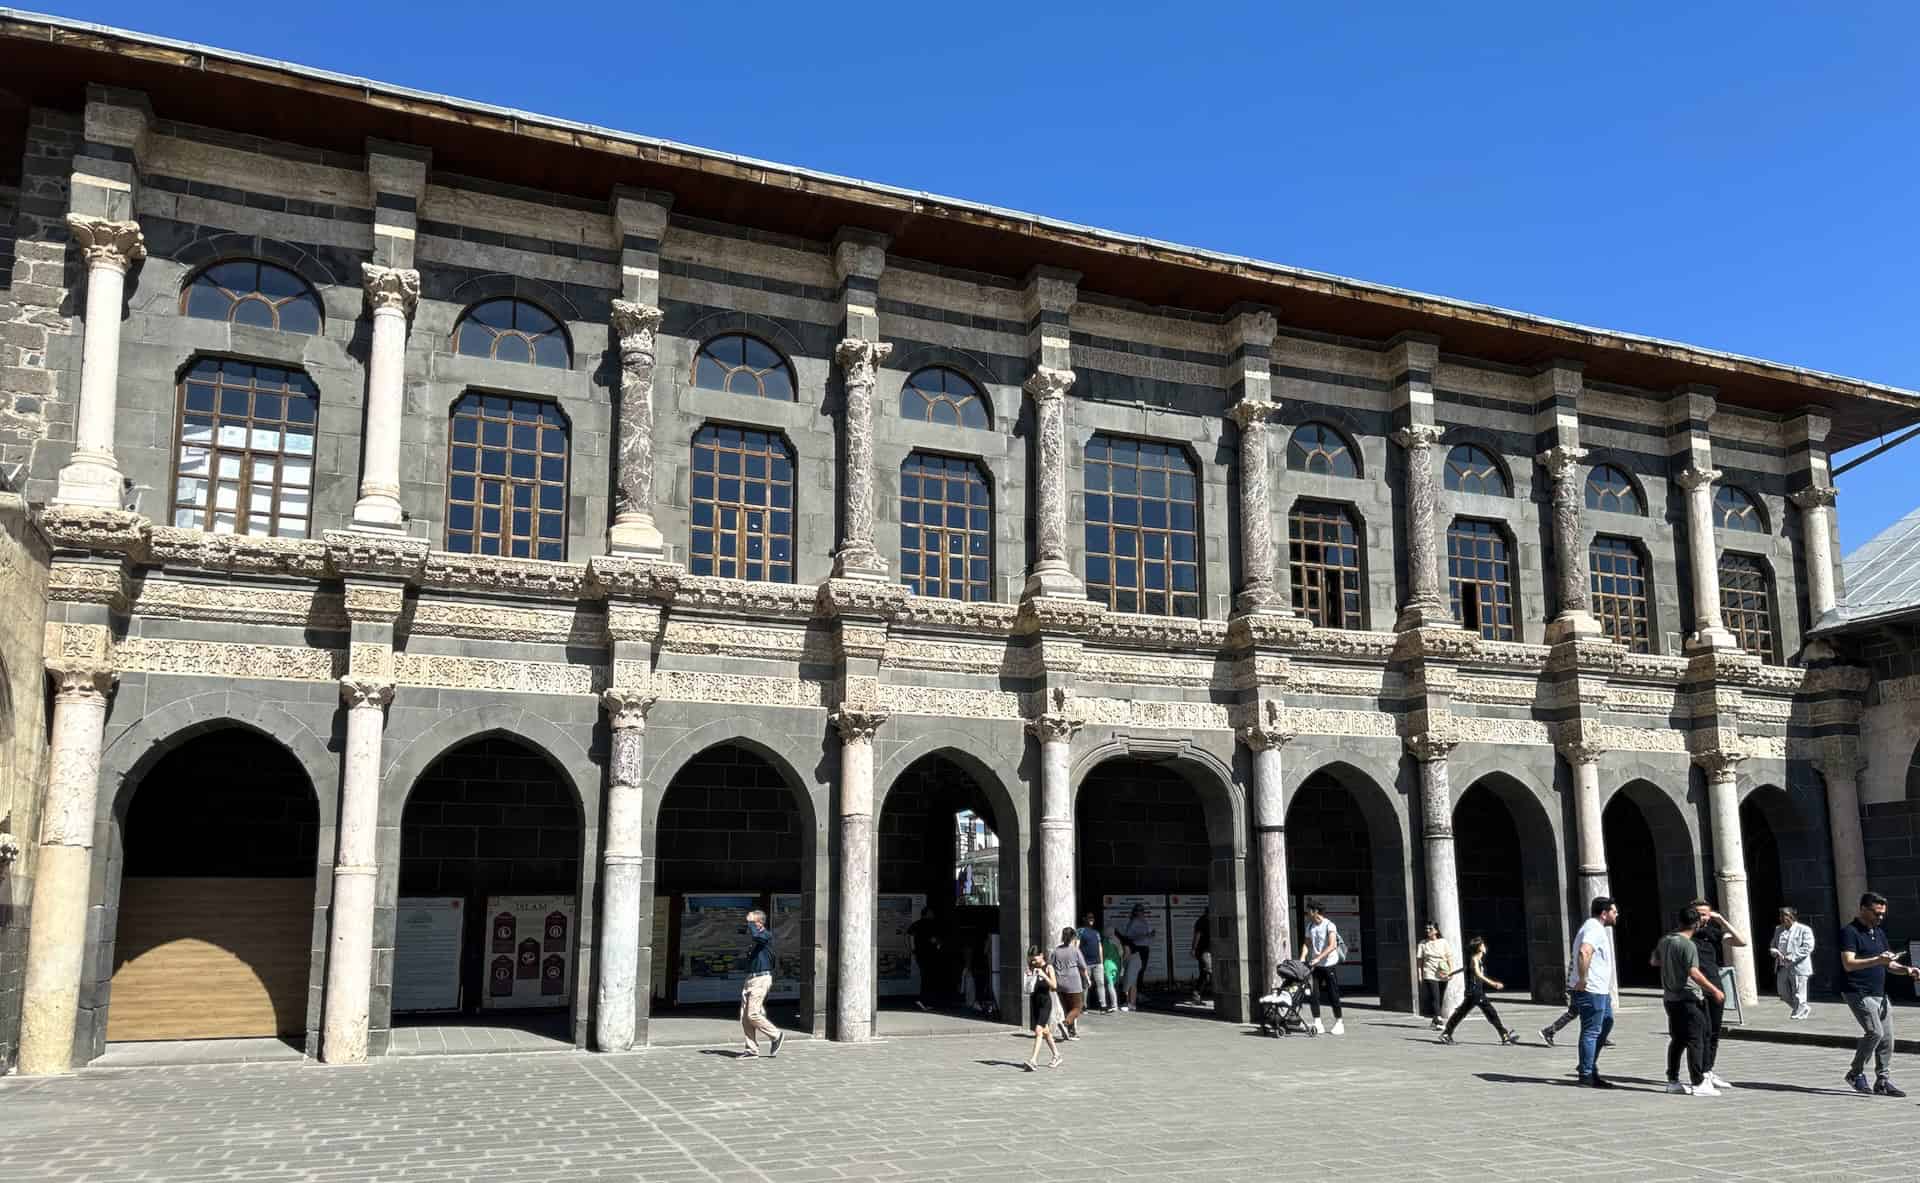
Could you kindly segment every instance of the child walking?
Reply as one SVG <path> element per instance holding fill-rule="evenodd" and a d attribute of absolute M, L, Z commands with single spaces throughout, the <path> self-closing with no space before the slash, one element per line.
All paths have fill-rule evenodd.
<path fill-rule="evenodd" d="M 1503 1026 L 1497 1013 L 1487 998 L 1487 989 L 1504 990 L 1504 984 L 1485 975 L 1484 966 L 1487 944 L 1483 937 L 1474 936 L 1467 945 L 1466 993 L 1462 1002 L 1449 1019 L 1439 1039 L 1441 1044 L 1454 1044 L 1453 1033 L 1469 1011 L 1477 1007 L 1498 1032 L 1501 1044 L 1515 1044 L 1520 1040 L 1517 1033 Z"/>
<path fill-rule="evenodd" d="M 1030 1073 L 1037 1069 L 1037 1058 L 1043 1042 L 1052 1053 L 1048 1068 L 1058 1067 L 1062 1061 L 1052 1030 L 1051 1015 L 1057 982 L 1055 973 L 1039 946 L 1030 946 L 1027 963 L 1030 997 L 1030 1016 L 1034 1037 L 1033 1049 L 1023 1068 Z"/>

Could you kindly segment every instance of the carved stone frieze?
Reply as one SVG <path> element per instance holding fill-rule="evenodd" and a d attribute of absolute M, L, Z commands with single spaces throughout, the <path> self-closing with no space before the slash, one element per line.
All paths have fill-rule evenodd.
<path fill-rule="evenodd" d="M 51 505 L 40 511 L 40 524 L 49 541 L 58 549 L 116 552 L 139 558 L 144 555 L 147 544 L 148 519 L 131 511 L 92 506 L 74 505 Z"/>
<path fill-rule="evenodd" d="M 1306 645 L 1308 634 L 1315 630 L 1310 620 L 1300 616 L 1267 611 L 1239 613 L 1229 621 L 1225 643 L 1232 647 L 1291 648 Z M 1389 647 L 1391 643 L 1391 634 L 1381 634 L 1387 636 Z"/>
<path fill-rule="evenodd" d="M 342 606 L 349 620 L 358 623 L 387 625 L 396 622 L 404 611 L 406 604 L 406 584 L 362 581 L 349 579 L 346 583 L 342 595 Z"/>
<path fill-rule="evenodd" d="M 680 565 L 660 561 L 617 555 L 597 555 L 588 560 L 588 579 L 592 593 L 612 598 L 633 598 L 665 602 L 674 599 L 685 571 Z"/>
<path fill-rule="evenodd" d="M 360 575 L 405 580 L 416 580 L 427 559 L 430 547 L 426 540 L 406 536 L 344 530 L 329 530 L 322 533 L 329 572 L 338 577 Z"/>
<path fill-rule="evenodd" d="M 48 572 L 47 599 L 56 602 L 99 604 L 118 614 L 127 614 L 140 585 L 131 577 L 124 562 L 54 562 Z"/>
<path fill-rule="evenodd" d="M 1297 652 L 1303 655 L 1321 655 L 1338 658 L 1385 661 L 1392 657 L 1398 642 L 1398 635 L 1393 633 L 1314 628 L 1309 631 L 1299 634 L 1295 642 Z"/>
<path fill-rule="evenodd" d="M 156 525 L 149 530 L 145 559 L 155 564 L 218 573 L 290 576 L 319 579 L 329 574 L 327 543 L 318 540 L 235 534 L 216 534 L 194 529 Z"/>
<path fill-rule="evenodd" d="M 831 617 L 862 617 L 880 620 L 893 620 L 903 612 L 909 597 L 906 588 L 900 584 L 862 579 L 831 578 L 819 585 L 818 604 L 822 614 Z"/>
<path fill-rule="evenodd" d="M 662 634 L 665 615 L 661 608 L 651 605 L 642 605 L 615 601 L 609 603 L 601 619 L 606 639 L 613 642 L 636 642 L 650 645 L 658 640 Z M 586 609 L 580 609 L 575 616 L 578 626 L 584 630 L 591 615 Z"/>
<path fill-rule="evenodd" d="M 1020 605 L 1018 620 L 1018 632 L 1066 633 L 1073 635 L 1083 635 L 1091 631 L 1105 613 L 1104 607 L 1084 598 L 1040 595 L 1027 597 Z"/>
<path fill-rule="evenodd" d="M 585 565 L 505 556 L 474 555 L 435 551 L 427 555 L 420 570 L 419 581 L 422 587 L 439 590 L 492 592 L 551 599 L 579 599 L 587 593 L 588 573 Z"/>
<path fill-rule="evenodd" d="M 824 684 L 813 681 L 689 671 L 659 671 L 654 674 L 652 685 L 661 700 L 777 707 L 797 707 L 820 708 L 826 705 Z"/>
<path fill-rule="evenodd" d="M 888 642 L 887 628 L 882 624 L 861 623 L 850 619 L 841 619 L 835 623 L 833 634 L 835 657 L 840 660 L 882 661 L 886 653 Z"/>
<path fill-rule="evenodd" d="M 1231 689 L 1228 678 L 1216 676 L 1214 662 L 1203 659 L 1177 658 L 1161 655 L 1088 651 L 1084 653 L 1079 672 L 1082 679 L 1095 683 L 1152 685 L 1203 688 Z"/>
<path fill-rule="evenodd" d="M 481 640 L 558 643 L 584 647 L 601 647 L 607 642 L 609 615 L 595 606 L 539 608 L 481 602 L 421 598 L 416 601 L 406 629 L 410 635 L 459 637 Z"/>
<path fill-rule="evenodd" d="M 347 676 L 363 681 L 383 683 L 393 683 L 395 676 L 395 653 L 390 645 L 375 641 L 354 641 L 349 644 L 347 655 Z"/>
<path fill-rule="evenodd" d="M 1226 622 L 1128 613 L 1102 612 L 1085 632 L 1088 640 L 1159 649 L 1217 649 L 1225 644 L 1228 626 Z"/>
<path fill-rule="evenodd" d="M 50 668 L 58 664 L 76 662 L 112 664 L 114 647 L 112 631 L 105 625 L 50 622 L 46 626 L 44 655 Z"/>
<path fill-rule="evenodd" d="M 491 690 L 543 694 L 595 694 L 610 682 L 609 671 L 604 666 L 569 663 L 483 658 L 438 654 L 395 653 L 394 658 L 394 677 L 398 684 L 449 689 Z"/>
<path fill-rule="evenodd" d="M 994 602 L 973 602 L 941 597 L 909 595 L 894 618 L 896 624 L 945 629 L 997 636 L 1010 636 L 1015 629 L 1020 612 L 1016 606 Z"/>
<path fill-rule="evenodd" d="M 673 604 L 676 611 L 697 610 L 716 613 L 732 613 L 765 618 L 805 620 L 813 616 L 818 593 L 815 588 L 803 585 L 732 580 L 709 576 L 685 576 L 680 580 Z"/>
<path fill-rule="evenodd" d="M 1345 736 L 1398 740 L 1399 736 L 1395 716 L 1379 710 L 1343 710 L 1296 706 L 1288 709 L 1288 723 L 1296 735 Z"/>
<path fill-rule="evenodd" d="M 1021 716 L 1021 695 L 1002 691 L 943 687 L 924 687 L 884 684 L 879 691 L 879 700 L 886 710 L 900 716 L 925 716 L 955 718 L 1020 720 Z"/>
<path fill-rule="evenodd" d="M 237 644 L 201 641 L 129 637 L 115 646 L 114 661 L 121 671 L 194 676 L 316 682 L 334 681 L 346 673 L 345 650 L 262 644 Z"/>
<path fill-rule="evenodd" d="M 893 636 L 888 638 L 882 664 L 885 668 L 988 674 L 999 674 L 1008 666 L 1008 651 L 1005 645 L 975 644 L 928 638 L 912 638 Z"/>
<path fill-rule="evenodd" d="M 702 618 L 698 619 L 668 619 L 661 633 L 662 651 L 680 654 L 714 654 L 770 660 L 803 661 L 826 665 L 833 660 L 832 648 L 826 637 L 803 628 L 730 623 Z"/>
<path fill-rule="evenodd" d="M 1415 660 L 1453 662 L 1467 661 L 1477 658 L 1488 643 L 1478 633 L 1459 628 L 1439 627 L 1422 627 L 1407 630 L 1397 634 L 1393 655 L 1397 661 L 1411 661 Z"/>
<path fill-rule="evenodd" d="M 264 586 L 248 583 L 212 584 L 149 576 L 141 581 L 128 611 L 137 617 L 216 621 L 301 627 L 323 632 L 344 632 L 349 624 L 341 594 L 311 588 Z"/>

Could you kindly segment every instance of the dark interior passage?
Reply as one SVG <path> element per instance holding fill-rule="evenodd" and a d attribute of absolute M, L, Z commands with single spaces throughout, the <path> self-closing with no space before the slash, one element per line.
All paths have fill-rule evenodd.
<path fill-rule="evenodd" d="M 931 755 L 911 765 L 887 792 L 878 821 L 876 890 L 881 896 L 920 895 L 933 915 L 906 942 L 894 933 L 902 916 L 886 905 L 876 915 L 876 961 L 879 1003 L 883 1006 L 917 999 L 932 1007 L 975 1009 L 997 999 L 991 937 L 1002 932 L 1002 908 L 998 902 L 967 903 L 961 896 L 959 874 L 963 866 L 980 868 L 965 879 L 976 887 L 972 899 L 986 898 L 979 885 L 998 874 L 1001 853 L 997 819 L 987 796 L 971 775 L 950 759 Z M 905 956 L 919 962 L 920 986 L 914 993 L 907 989 Z M 1012 944 L 1025 940 L 1016 930 L 1003 934 L 1002 962 L 1009 956 Z M 977 817 L 983 825 L 963 829 L 962 820 Z"/>
<path fill-rule="evenodd" d="M 1289 890 L 1300 901 L 1336 896 L 1358 896 L 1361 928 L 1361 991 L 1378 991 L 1379 957 L 1375 954 L 1379 947 L 1373 853 L 1367 822 L 1352 794 L 1331 777 L 1318 773 L 1300 786 L 1290 803 L 1286 819 Z M 1293 907 L 1289 922 L 1294 939 L 1289 955 L 1297 954 L 1300 941 L 1300 909 Z"/>
<path fill-rule="evenodd" d="M 1122 893 L 1206 893 L 1209 889 L 1210 844 L 1202 805 L 1195 789 L 1167 765 L 1135 759 L 1117 759 L 1100 765 L 1087 775 L 1079 792 L 1076 816 L 1078 910 L 1100 909 L 1102 895 Z M 1126 919 L 1102 917 L 1103 926 Z"/>
<path fill-rule="evenodd" d="M 1463 951 L 1468 940 L 1477 935 L 1487 940 L 1489 950 L 1484 963 L 1487 974 L 1517 991 L 1528 989 L 1530 965 L 1525 875 L 1520 838 L 1513 818 L 1505 803 L 1483 785 L 1476 785 L 1463 794 L 1455 808 L 1454 823 L 1462 930 L 1459 935 Z"/>
<path fill-rule="evenodd" d="M 1783 878 L 1779 838 L 1764 809 L 1750 796 L 1742 805 L 1740 811 L 1745 867 L 1748 878 L 1748 900 L 1754 932 L 1747 935 L 1760 948 L 1771 936 L 1776 914 L 1780 905 L 1797 903 L 1788 898 Z M 1764 971 L 1772 958 L 1755 961 Z"/>
<path fill-rule="evenodd" d="M 1647 957 L 1669 924 L 1673 913 L 1685 900 L 1663 901 L 1654 836 L 1641 809 L 1624 793 L 1616 794 L 1603 811 L 1603 833 L 1608 865 L 1608 885 L 1620 911 L 1613 936 L 1622 986 L 1658 986 L 1660 974 L 1648 964 Z M 1584 922 L 1586 900 L 1579 911 Z"/>

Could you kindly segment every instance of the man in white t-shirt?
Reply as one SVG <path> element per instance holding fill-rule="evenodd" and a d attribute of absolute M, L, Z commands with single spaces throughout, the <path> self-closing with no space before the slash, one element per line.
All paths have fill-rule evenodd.
<path fill-rule="evenodd" d="M 1612 997 L 1616 968 L 1612 930 L 1618 918 L 1618 907 L 1610 897 L 1600 896 L 1592 900 L 1589 920 L 1583 924 L 1576 935 L 1567 983 L 1574 1007 L 1580 1018 L 1578 1084 L 1595 1088 L 1612 1088 L 1612 1084 L 1597 1074 L 1597 1057 L 1613 1026 Z"/>
<path fill-rule="evenodd" d="M 1312 1017 L 1311 1028 L 1315 1033 L 1344 1034 L 1339 988 L 1335 970 L 1341 960 L 1341 942 L 1335 925 L 1326 918 L 1318 902 L 1309 900 L 1304 907 L 1307 923 L 1301 958 L 1310 966 L 1312 974 L 1312 989 L 1310 999 Z M 1320 1017 L 1320 1007 L 1323 997 L 1330 1003 L 1334 1022 L 1330 1030 L 1322 1029 Z"/>

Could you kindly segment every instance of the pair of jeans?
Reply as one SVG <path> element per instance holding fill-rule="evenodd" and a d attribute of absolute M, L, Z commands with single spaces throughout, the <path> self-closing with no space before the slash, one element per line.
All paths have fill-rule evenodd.
<path fill-rule="evenodd" d="M 1436 980 L 1422 979 L 1420 983 L 1421 999 L 1421 1014 L 1438 1021 L 1443 1018 L 1444 1003 L 1447 984 L 1445 979 Z"/>
<path fill-rule="evenodd" d="M 1888 1078 L 1895 1041 L 1892 1012 L 1886 995 L 1864 995 L 1845 991 L 1842 995 L 1862 1029 L 1862 1036 L 1858 1040 L 1849 1075 L 1863 1075 L 1869 1056 L 1873 1059 L 1876 1077 Z"/>
<path fill-rule="evenodd" d="M 1667 1080 L 1677 1083 L 1679 1063 L 1683 1052 L 1687 1061 L 1690 1084 L 1701 1085 L 1707 1071 L 1704 1060 L 1708 1018 L 1704 999 L 1689 999 L 1682 1001 L 1669 1000 L 1664 1003 L 1668 1021 Z"/>
<path fill-rule="evenodd" d="M 1311 1015 L 1317 1020 L 1320 1016 L 1321 999 L 1325 997 L 1331 1008 L 1334 1020 L 1340 1021 L 1342 1017 L 1340 994 L 1335 967 L 1315 967 L 1312 971 L 1312 982 L 1313 986 L 1310 996 Z"/>
<path fill-rule="evenodd" d="M 1497 1032 L 1505 1036 L 1506 1030 L 1493 1006 L 1484 994 L 1476 994 L 1468 993 L 1449 1019 L 1445 1028 L 1445 1034 L 1451 1036 L 1457 1027 L 1470 1011 L 1477 1008 Z"/>
<path fill-rule="evenodd" d="M 1610 1034 L 1613 1024 L 1611 995 L 1603 992 L 1577 991 L 1572 994 L 1573 1005 L 1580 1018 L 1578 1073 L 1581 1078 L 1589 1078 L 1597 1074 L 1597 1058 L 1602 1044 Z"/>

